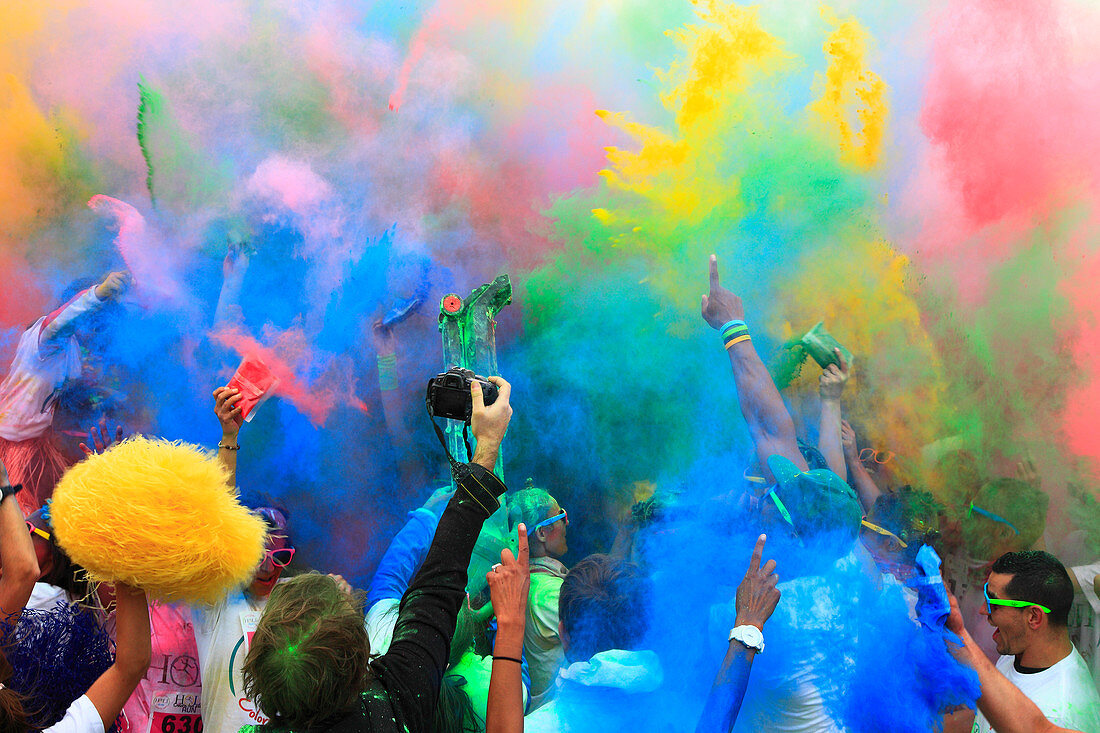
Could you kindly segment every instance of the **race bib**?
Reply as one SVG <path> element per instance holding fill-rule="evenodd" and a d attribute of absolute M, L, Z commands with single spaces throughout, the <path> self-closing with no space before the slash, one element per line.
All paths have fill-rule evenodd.
<path fill-rule="evenodd" d="M 202 733 L 203 729 L 200 695 L 196 693 L 167 692 L 155 695 L 152 700 L 150 708 L 151 716 L 147 733 Z"/>

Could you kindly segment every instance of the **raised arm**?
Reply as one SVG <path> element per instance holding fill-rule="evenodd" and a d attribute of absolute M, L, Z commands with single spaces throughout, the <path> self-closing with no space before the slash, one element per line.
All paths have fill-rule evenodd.
<path fill-rule="evenodd" d="M 847 473 L 841 435 L 841 396 L 850 375 L 850 370 L 839 349 L 834 349 L 839 364 L 831 364 L 823 370 L 819 383 L 819 393 L 821 402 L 818 447 L 826 459 L 829 468 L 847 481 Z"/>
<path fill-rule="evenodd" d="M 501 550 L 501 563 L 495 565 L 487 575 L 493 606 L 496 610 L 498 627 L 493 649 L 493 659 L 487 706 L 485 733 L 521 733 L 524 729 L 523 716 L 524 712 L 522 666 L 523 639 L 530 580 L 529 551 L 525 524 L 518 524 L 518 556 L 514 557 L 508 548 Z"/>
<path fill-rule="evenodd" d="M 710 292 L 702 297 L 702 316 L 716 330 L 735 333 L 726 348 L 733 372 L 740 408 L 746 422 L 766 479 L 773 479 L 766 461 L 774 453 L 792 460 L 801 471 L 809 469 L 797 446 L 794 424 L 764 364 L 747 336 L 747 331 L 740 328 L 744 323 L 744 309 L 740 298 L 720 285 L 716 255 L 711 254 L 709 266 Z"/>
<path fill-rule="evenodd" d="M 4 465 L 0 461 L 0 490 L 2 494 L 0 501 L 0 577 L 0 621 L 7 621 L 20 615 L 29 598 L 40 571 L 31 537 L 17 499 L 10 486 L 9 478 Z M 10 623 L 0 623 L 0 642 L 4 637 Z"/>
<path fill-rule="evenodd" d="M 856 491 L 865 513 L 869 513 L 882 492 L 860 460 L 856 434 L 854 430 L 846 420 L 841 420 L 841 437 L 845 460 L 849 474 L 849 482 Z"/>
<path fill-rule="evenodd" d="M 72 330 L 82 317 L 98 309 L 108 300 L 117 299 L 129 286 L 130 278 L 128 273 L 124 271 L 111 272 L 100 284 L 81 292 L 59 308 L 49 314 L 43 319 L 39 333 L 39 342 L 40 346 L 71 334 Z"/>
<path fill-rule="evenodd" d="M 430 726 L 460 607 L 464 601 L 468 567 L 473 548 L 485 520 L 500 507 L 498 498 L 507 488 L 492 472 L 512 411 L 509 403 L 510 387 L 502 378 L 490 377 L 499 388 L 498 399 L 488 407 L 484 405 L 480 386 L 475 381 L 472 387 L 473 409 L 471 428 L 477 442 L 474 460 L 459 479 L 457 488 L 440 519 L 431 547 L 402 600 L 389 651 L 374 663 L 392 671 L 387 677 L 396 687 L 410 730 L 427 730 Z"/>
<path fill-rule="evenodd" d="M 145 592 L 120 583 L 116 585 L 116 653 L 114 662 L 92 685 L 86 695 L 100 714 L 105 730 L 110 730 L 127 700 L 147 671 L 151 657 L 151 640 L 147 598 Z"/>
<path fill-rule="evenodd" d="M 238 434 L 243 421 L 241 417 L 241 407 L 237 404 L 242 396 L 237 389 L 226 387 L 220 387 L 213 392 L 215 400 L 215 412 L 221 427 L 222 436 L 218 446 L 218 460 L 230 471 L 229 486 L 236 488 L 236 476 L 237 454 L 239 450 Z"/>
<path fill-rule="evenodd" d="M 229 241 L 226 256 L 223 262 L 223 280 L 216 307 L 214 319 L 214 330 L 242 325 L 243 315 L 240 304 L 240 294 L 249 264 L 248 243 L 240 241 Z"/>
<path fill-rule="evenodd" d="M 736 639 L 731 639 L 727 652 L 705 703 L 704 709 L 695 733 L 730 732 L 736 721 L 747 687 L 752 664 L 757 650 Z M 777 563 L 771 558 L 762 568 L 760 565 L 766 539 L 762 534 L 757 541 L 746 573 L 737 590 L 735 629 L 744 626 L 751 626 L 762 632 L 764 624 L 774 611 L 781 595 L 777 587 L 778 577 L 774 572 Z"/>

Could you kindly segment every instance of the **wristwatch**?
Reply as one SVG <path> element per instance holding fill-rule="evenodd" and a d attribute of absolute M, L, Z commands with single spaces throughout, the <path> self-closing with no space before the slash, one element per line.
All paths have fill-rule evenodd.
<path fill-rule="evenodd" d="M 9 496 L 13 496 L 23 489 L 22 484 L 17 484 L 15 485 L 10 485 L 0 486 L 0 503 L 5 498 Z"/>
<path fill-rule="evenodd" d="M 760 653 L 764 650 L 764 639 L 761 630 L 754 626 L 750 625 L 741 625 L 732 629 L 729 633 L 729 641 L 738 641 L 746 647 L 752 649 Z"/>

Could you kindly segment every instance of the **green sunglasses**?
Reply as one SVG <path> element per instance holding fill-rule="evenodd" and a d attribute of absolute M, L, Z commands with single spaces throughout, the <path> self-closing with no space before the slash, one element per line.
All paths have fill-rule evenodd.
<path fill-rule="evenodd" d="M 991 598 L 988 594 L 988 581 L 983 587 L 983 592 L 987 606 L 987 610 L 990 615 L 992 614 L 992 606 L 995 605 L 1021 608 L 1025 608 L 1034 606 L 1037 607 L 1047 614 L 1051 613 L 1050 609 L 1040 604 L 1026 601 L 1005 599 Z"/>

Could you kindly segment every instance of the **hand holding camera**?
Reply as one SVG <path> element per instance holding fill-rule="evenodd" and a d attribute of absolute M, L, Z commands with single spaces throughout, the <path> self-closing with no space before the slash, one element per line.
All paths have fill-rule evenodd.
<path fill-rule="evenodd" d="M 486 403 L 487 392 L 479 380 L 471 380 L 471 395 L 473 407 L 470 423 L 472 432 L 480 448 L 483 443 L 494 443 L 499 446 L 505 435 L 512 413 L 512 409 L 509 403 L 510 391 L 510 384 L 499 376 L 488 377 L 495 393 L 494 399 Z"/>
<path fill-rule="evenodd" d="M 492 471 L 495 467 L 499 447 L 504 437 L 512 412 L 509 402 L 510 384 L 497 376 L 487 378 L 479 376 L 470 370 L 454 366 L 449 370 L 430 379 L 427 387 L 426 402 L 429 414 L 433 417 L 442 417 L 468 423 L 477 443 L 473 461 Z M 443 438 L 437 427 L 441 442 Z"/>

